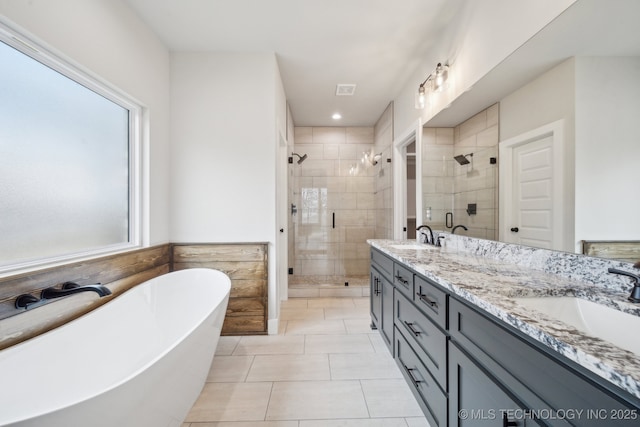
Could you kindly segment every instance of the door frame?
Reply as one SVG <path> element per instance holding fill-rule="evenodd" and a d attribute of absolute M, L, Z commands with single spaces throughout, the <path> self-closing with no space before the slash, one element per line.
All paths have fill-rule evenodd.
<path fill-rule="evenodd" d="M 513 149 L 545 137 L 552 137 L 552 170 L 554 182 L 553 205 L 553 227 L 554 231 L 553 250 L 566 250 L 563 236 L 567 233 L 564 229 L 564 213 L 565 179 L 563 170 L 565 146 L 564 125 L 565 120 L 561 119 L 505 140 L 499 143 L 499 195 L 499 240 L 505 242 L 510 234 L 510 228 L 513 223 L 514 214 L 512 210 L 513 202 L 513 182 L 514 176 Z"/>
<path fill-rule="evenodd" d="M 410 144 L 415 141 L 416 147 L 415 153 L 416 163 L 416 224 L 422 224 L 422 178 L 422 121 L 419 119 L 412 125 L 397 137 L 399 138 L 394 139 L 392 156 L 393 162 L 393 197 L 394 201 L 393 218 L 393 238 L 397 240 L 401 240 L 406 238 L 406 233 L 402 230 L 406 225 L 406 147 Z"/>

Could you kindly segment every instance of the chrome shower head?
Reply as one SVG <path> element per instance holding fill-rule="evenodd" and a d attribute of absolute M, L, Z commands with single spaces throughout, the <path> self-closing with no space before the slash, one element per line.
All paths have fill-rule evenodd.
<path fill-rule="evenodd" d="M 465 165 L 470 163 L 469 159 L 466 156 L 473 157 L 473 153 L 469 153 L 471 154 L 462 155 L 458 155 L 453 158 L 461 165 Z"/>
<path fill-rule="evenodd" d="M 307 154 L 305 154 L 301 156 L 299 154 L 292 152 L 292 156 L 294 155 L 298 157 L 299 158 L 297 162 L 297 164 L 300 164 L 306 160 L 307 156 Z M 289 163 L 293 163 L 293 157 L 289 157 Z"/>

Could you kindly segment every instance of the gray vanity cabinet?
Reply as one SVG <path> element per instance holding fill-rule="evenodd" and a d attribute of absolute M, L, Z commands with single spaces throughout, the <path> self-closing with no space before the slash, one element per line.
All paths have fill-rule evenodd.
<path fill-rule="evenodd" d="M 447 427 L 447 395 L 440 387 L 435 379 L 431 374 L 426 362 L 429 360 L 423 351 L 418 350 L 408 342 L 403 333 L 396 329 L 395 340 L 395 359 L 401 371 L 421 408 L 431 427 Z"/>
<path fill-rule="evenodd" d="M 395 260 L 372 248 L 371 279 L 371 312 L 373 324 L 378 327 L 386 343 L 393 343 L 392 354 L 431 426 L 631 426 L 640 426 L 640 400 L 478 307 L 419 274 L 402 262 Z"/>
<path fill-rule="evenodd" d="M 451 342 L 449 349 L 449 368 L 451 372 L 451 387 L 449 395 L 450 426 L 464 427 L 525 426 L 531 426 L 542 425 L 531 419 L 526 419 L 522 416 L 525 406 L 506 390 L 498 380 L 494 378 L 479 366 L 457 346 Z"/>
<path fill-rule="evenodd" d="M 449 383 L 451 387 L 449 398 L 449 419 L 454 421 L 461 410 L 473 411 L 475 405 L 487 412 L 521 408 L 527 412 L 510 412 L 518 418 L 513 425 L 578 426 L 640 426 L 640 415 L 638 399 L 619 389 L 580 366 L 500 321 L 455 298 L 451 298 L 449 303 L 450 321 Z M 484 425 L 459 421 L 457 425 Z M 481 399 L 472 397 L 477 395 L 480 390 L 484 394 Z M 509 398 L 512 406 L 502 407 L 508 403 Z"/>
<path fill-rule="evenodd" d="M 392 277 L 394 264 L 392 260 L 377 251 L 371 251 L 370 293 L 370 307 L 373 329 L 378 329 L 391 353 L 393 354 L 393 290 Z"/>
<path fill-rule="evenodd" d="M 376 267 L 374 263 L 372 263 L 370 271 L 370 304 L 371 326 L 372 329 L 378 329 L 382 324 L 382 282 L 381 277 L 382 275 Z"/>

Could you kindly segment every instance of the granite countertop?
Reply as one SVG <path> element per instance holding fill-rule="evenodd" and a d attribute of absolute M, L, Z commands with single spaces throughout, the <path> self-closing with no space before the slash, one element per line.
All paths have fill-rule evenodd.
<path fill-rule="evenodd" d="M 519 305 L 513 298 L 541 296 L 576 296 L 615 308 L 640 317 L 640 306 L 626 301 L 628 294 L 614 287 L 599 286 L 559 275 L 526 267 L 521 264 L 463 251 L 456 247 L 430 248 L 426 250 L 414 249 L 398 249 L 391 246 L 406 244 L 416 245 L 416 241 L 368 240 L 370 245 L 444 287 L 457 296 L 466 300 L 610 382 L 640 398 L 640 357 L 631 352 L 577 330 L 573 327 L 557 320 Z"/>

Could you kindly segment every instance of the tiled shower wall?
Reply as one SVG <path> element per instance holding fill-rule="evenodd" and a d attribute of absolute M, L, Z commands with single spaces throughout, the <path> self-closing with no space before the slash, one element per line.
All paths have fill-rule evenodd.
<path fill-rule="evenodd" d="M 304 284 L 336 284 L 343 285 L 345 281 L 352 283 L 368 281 L 369 249 L 366 240 L 375 236 L 374 176 L 379 166 L 364 167 L 360 162 L 364 152 L 373 149 L 374 135 L 373 127 L 295 127 L 295 152 L 301 155 L 307 154 L 307 159 L 301 164 L 297 164 L 297 157 L 288 168 L 293 168 L 294 186 L 293 203 L 297 208 L 297 213 L 293 216 L 294 228 L 294 272 L 289 281 L 289 285 Z M 351 169 L 358 164 L 357 172 Z M 335 213 L 335 228 L 333 219 Z"/>
<path fill-rule="evenodd" d="M 380 163 L 375 171 L 374 182 L 374 193 L 376 214 L 375 235 L 375 239 L 389 239 L 393 237 L 393 182 L 392 163 L 386 161 L 392 158 L 393 130 L 393 103 L 391 103 L 380 117 L 374 128 L 374 141 L 376 153 L 382 153 L 382 157 Z"/>
<path fill-rule="evenodd" d="M 494 240 L 497 239 L 498 221 L 498 168 L 497 163 L 499 135 L 499 105 L 495 104 L 470 118 L 453 128 L 425 128 L 423 132 L 423 217 L 427 218 L 427 211 L 430 207 L 432 220 L 425 220 L 432 228 L 447 230 L 444 226 L 446 212 L 453 212 L 453 225 L 462 224 L 469 228 L 467 232 L 460 230 L 456 232 L 467 236 Z M 470 165 L 459 165 L 453 158 L 457 155 L 465 155 L 473 153 Z M 468 215 L 467 210 L 469 204 L 476 204 L 476 214 Z M 489 161 L 492 157 L 497 159 L 495 165 Z"/>

